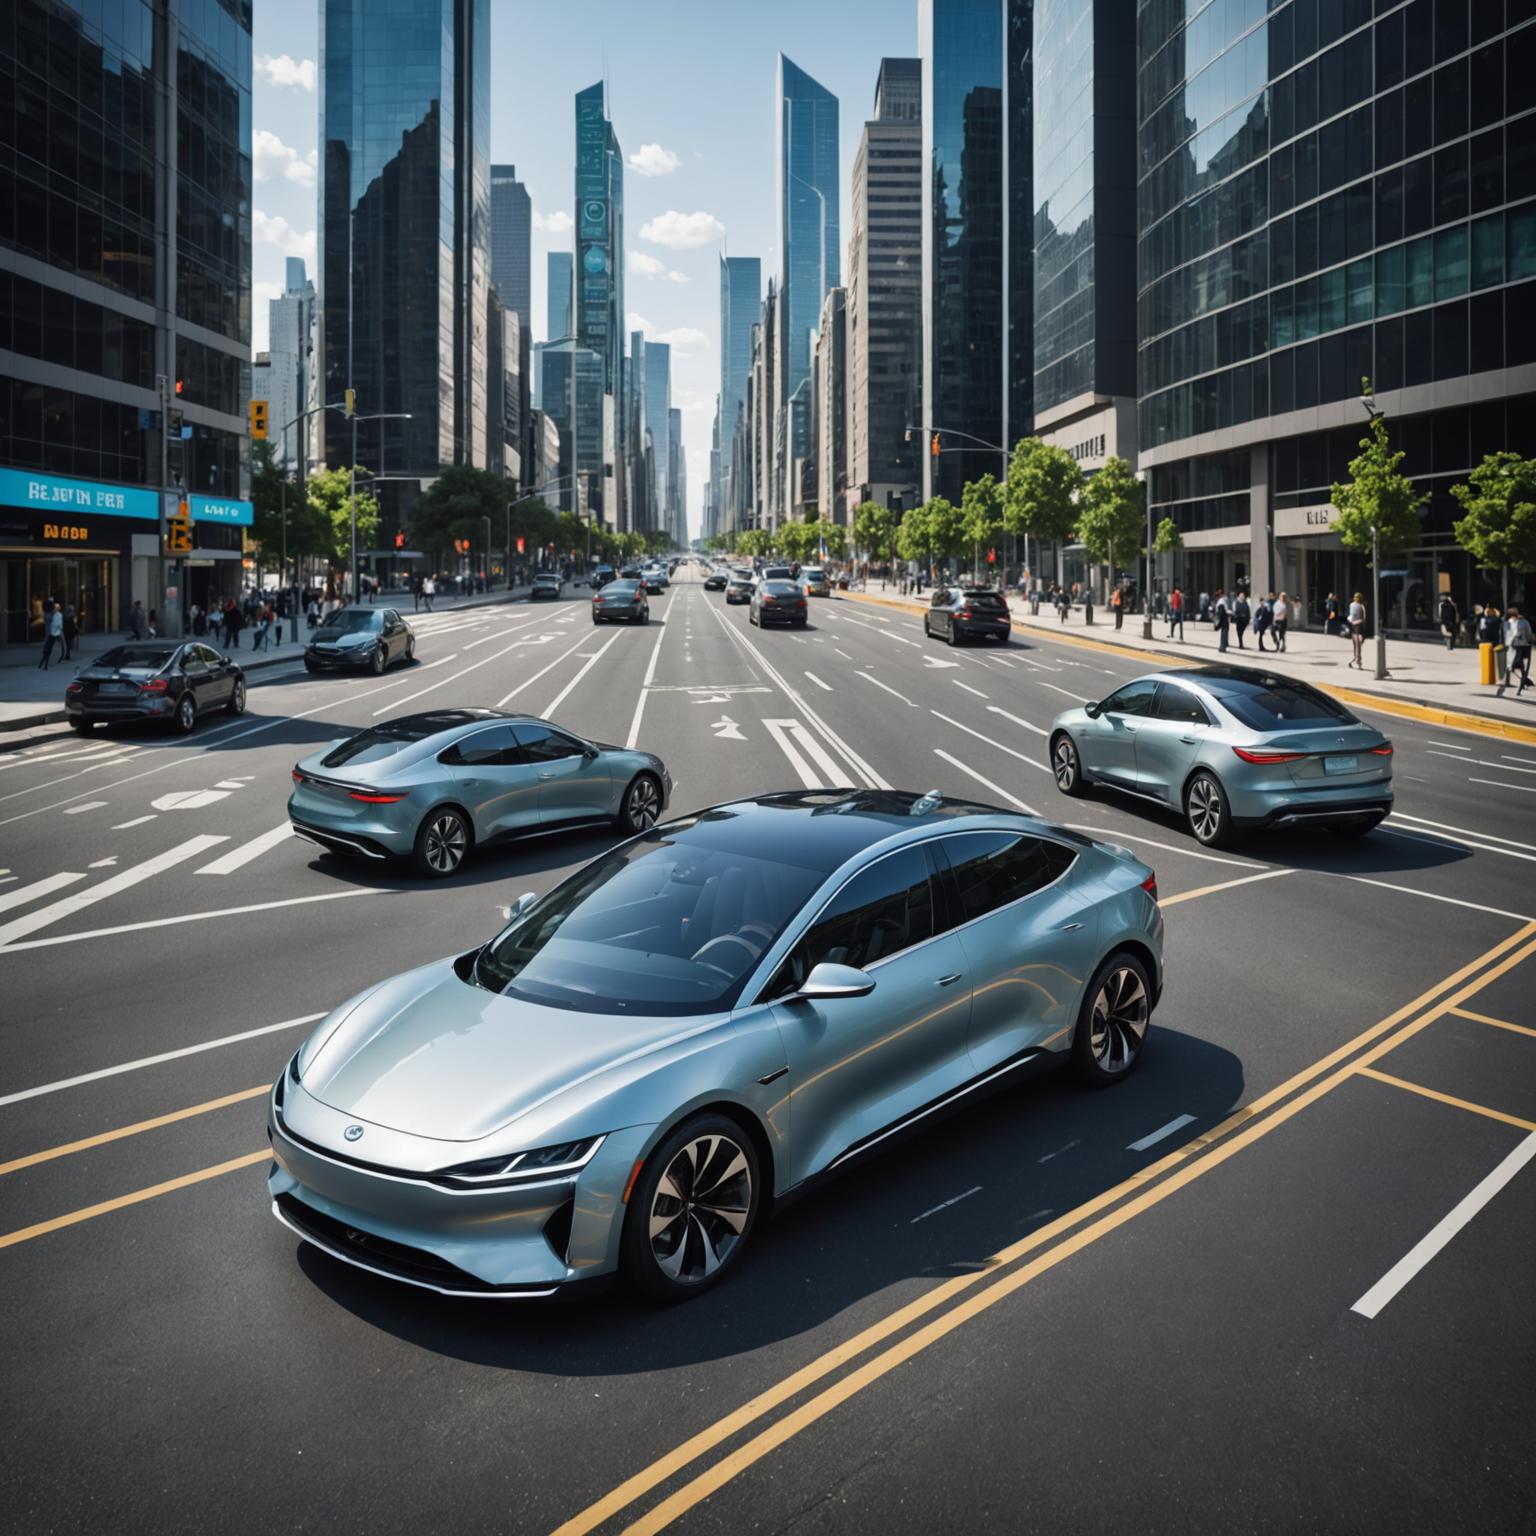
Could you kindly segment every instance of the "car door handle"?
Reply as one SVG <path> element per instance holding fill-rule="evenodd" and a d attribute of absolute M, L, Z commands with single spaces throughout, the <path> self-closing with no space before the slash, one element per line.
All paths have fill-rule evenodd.
<path fill-rule="evenodd" d="M 556 778 L 557 774 L 552 771 L 540 771 L 538 775 L 539 781 L 548 781 Z"/>
<path fill-rule="evenodd" d="M 1059 926 L 1057 932 L 1071 932 L 1082 928 L 1083 924 L 1077 921 L 1073 921 Z"/>
<path fill-rule="evenodd" d="M 962 973 L 951 973 L 937 979 L 936 985 L 941 986 L 948 986 L 961 979 Z"/>
<path fill-rule="evenodd" d="M 1200 739 L 1196 736 L 1192 735 L 1184 735 L 1179 738 L 1182 744 L 1197 744 Z"/>

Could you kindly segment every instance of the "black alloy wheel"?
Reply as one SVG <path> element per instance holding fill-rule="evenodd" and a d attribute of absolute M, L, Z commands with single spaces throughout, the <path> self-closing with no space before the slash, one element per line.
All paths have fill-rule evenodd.
<path fill-rule="evenodd" d="M 662 806 L 661 786 L 652 774 L 641 772 L 631 783 L 625 793 L 619 817 L 620 825 L 629 832 L 637 834 L 648 830 L 658 820 Z"/>
<path fill-rule="evenodd" d="M 227 706 L 228 713 L 238 716 L 244 713 L 246 706 L 246 684 L 243 677 L 235 680 Z"/>
<path fill-rule="evenodd" d="M 1140 1060 L 1151 1016 L 1151 983 L 1144 963 L 1128 950 L 1112 954 L 1097 970 L 1085 993 L 1072 1046 L 1072 1064 L 1077 1077 L 1091 1087 L 1105 1087 L 1129 1074 Z"/>
<path fill-rule="evenodd" d="M 188 692 L 183 694 L 177 704 L 173 718 L 174 727 L 180 734 L 188 734 L 194 729 L 196 722 L 196 707 L 192 694 Z"/>
<path fill-rule="evenodd" d="M 1087 784 L 1082 770 L 1080 758 L 1074 740 L 1067 734 L 1061 731 L 1051 743 L 1051 766 L 1059 791 L 1070 797 L 1083 797 L 1087 792 Z"/>
<path fill-rule="evenodd" d="M 452 807 L 440 807 L 425 817 L 418 831 L 412 858 L 416 871 L 430 878 L 443 878 L 455 873 L 468 854 L 470 843 L 469 825 L 462 813 Z"/>

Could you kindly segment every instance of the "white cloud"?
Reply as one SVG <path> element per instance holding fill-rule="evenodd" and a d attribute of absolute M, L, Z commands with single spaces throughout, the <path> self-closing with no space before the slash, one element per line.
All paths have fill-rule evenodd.
<path fill-rule="evenodd" d="M 669 210 L 641 226 L 640 237 L 651 243 L 675 249 L 691 249 L 711 244 L 725 237 L 725 228 L 713 214 L 701 211 L 686 214 L 675 210 Z"/>
<path fill-rule="evenodd" d="M 650 177 L 664 176 L 675 172 L 681 164 L 680 157 L 657 143 L 646 143 L 627 157 L 626 163 L 630 169 L 643 176 Z"/>
<path fill-rule="evenodd" d="M 307 91 L 314 91 L 316 82 L 316 61 L 307 58 L 298 60 L 287 54 L 275 55 L 263 55 L 256 58 L 255 67 L 273 86 L 288 87 L 297 87 Z"/>
<path fill-rule="evenodd" d="M 254 242 L 272 244 L 286 256 L 304 257 L 312 267 L 316 260 L 316 234 L 315 230 L 301 231 L 293 228 L 283 216 L 268 216 L 258 209 L 253 212 L 252 229 Z"/>
<path fill-rule="evenodd" d="M 573 221 L 569 213 L 562 210 L 547 214 L 534 210 L 532 220 L 534 229 L 550 235 L 568 235 L 572 231 Z"/>
<path fill-rule="evenodd" d="M 627 261 L 629 271 L 647 279 L 665 280 L 678 284 L 686 284 L 691 280 L 686 274 L 668 268 L 665 263 L 647 253 L 633 251 L 628 254 Z"/>
<path fill-rule="evenodd" d="M 297 150 L 286 144 L 276 134 L 264 129 L 256 129 L 253 135 L 253 168 L 255 181 L 259 182 L 283 179 L 308 187 L 314 187 L 316 178 L 317 154 L 313 149 L 308 156 L 300 156 Z"/>
<path fill-rule="evenodd" d="M 626 313 L 626 330 L 631 332 L 639 330 L 649 339 L 654 335 L 655 329 L 654 323 L 644 316 L 633 310 Z"/>

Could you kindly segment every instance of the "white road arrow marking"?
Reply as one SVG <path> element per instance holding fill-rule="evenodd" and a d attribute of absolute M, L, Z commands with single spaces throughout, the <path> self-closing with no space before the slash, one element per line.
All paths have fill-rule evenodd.
<path fill-rule="evenodd" d="M 87 878 L 84 873 L 63 872 L 51 875 L 30 885 L 21 887 L 0 897 L 0 911 L 24 905 L 34 900 Z"/>
<path fill-rule="evenodd" d="M 290 824 L 286 821 L 279 826 L 230 850 L 212 862 L 194 871 L 199 875 L 229 875 L 271 849 L 289 840 L 293 834 Z"/>
<path fill-rule="evenodd" d="M 215 787 L 219 789 L 232 791 L 241 789 L 245 787 L 245 780 L 220 780 Z"/>
<path fill-rule="evenodd" d="M 95 869 L 115 866 L 118 861 L 117 856 L 110 856 L 91 863 L 89 868 Z"/>
<path fill-rule="evenodd" d="M 924 657 L 925 665 L 931 669 L 939 669 L 958 668 L 960 663 L 930 655 Z"/>
<path fill-rule="evenodd" d="M 230 791 L 217 789 L 171 792 L 152 801 L 152 806 L 158 811 L 167 811 L 175 809 L 188 810 L 202 808 L 215 803 L 229 796 Z"/>
<path fill-rule="evenodd" d="M 728 716 L 723 715 L 720 720 L 714 723 L 711 727 L 715 734 L 716 739 L 735 740 L 745 740 L 745 737 L 735 722 Z"/>

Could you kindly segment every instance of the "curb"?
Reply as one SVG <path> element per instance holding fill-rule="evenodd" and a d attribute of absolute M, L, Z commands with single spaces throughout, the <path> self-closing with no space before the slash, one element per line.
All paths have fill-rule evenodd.
<path fill-rule="evenodd" d="M 1536 746 L 1536 728 L 1470 709 L 1447 709 L 1431 703 L 1408 700 L 1370 690 L 1323 683 L 1310 684 L 1342 702 L 1402 718 Z M 1051 638 L 1070 645 L 1120 656 L 1143 656 L 1174 659 L 1186 666 L 1205 666 L 1215 664 L 1185 652 L 1154 646 L 1135 646 L 1063 632 L 1059 635 L 1043 626 L 1024 626 L 1025 634 L 1041 628 Z M 881 607 L 893 607 L 916 613 L 926 613 L 926 606 L 900 597 L 886 598 L 850 592 L 838 596 Z"/>

